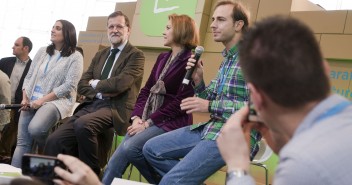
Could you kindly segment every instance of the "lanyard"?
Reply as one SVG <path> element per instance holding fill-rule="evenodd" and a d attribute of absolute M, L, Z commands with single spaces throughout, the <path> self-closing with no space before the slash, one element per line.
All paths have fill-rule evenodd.
<path fill-rule="evenodd" d="M 351 102 L 347 101 L 344 101 L 332 107 L 319 116 L 316 120 L 316 122 L 320 121 L 329 117 L 335 115 L 340 112 L 344 110 L 344 109 L 350 105 L 351 105 Z"/>
<path fill-rule="evenodd" d="M 49 55 L 49 58 L 44 70 L 44 74 L 46 74 L 49 63 L 51 61 L 51 57 L 53 57 Z M 56 61 L 57 62 L 60 60 L 61 56 L 61 55 L 60 53 Z"/>

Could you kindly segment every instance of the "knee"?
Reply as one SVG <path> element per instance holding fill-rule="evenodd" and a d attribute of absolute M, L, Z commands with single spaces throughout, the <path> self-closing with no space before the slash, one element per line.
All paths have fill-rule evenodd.
<path fill-rule="evenodd" d="M 139 147 L 132 142 L 128 142 L 128 141 L 124 143 L 123 148 L 122 148 L 125 153 L 127 158 L 129 161 L 133 161 L 133 160 L 138 158 L 143 155 L 142 152 L 142 148 Z"/>
<path fill-rule="evenodd" d="M 91 133 L 87 125 L 88 120 L 85 120 L 81 118 L 76 119 L 73 123 L 74 133 L 75 131 L 76 136 L 78 136 L 78 137 L 82 135 L 82 136 L 86 136 Z"/>
<path fill-rule="evenodd" d="M 116 166 L 116 163 L 120 162 L 121 157 L 122 158 L 125 158 L 127 155 L 125 151 L 125 146 L 124 148 L 123 143 L 121 143 L 116 149 L 113 154 L 110 158 L 108 163 L 108 167 L 110 166 L 112 167 L 110 168 L 115 168 L 111 166 Z"/>
<path fill-rule="evenodd" d="M 153 147 L 153 143 L 149 141 L 147 141 L 143 147 L 142 152 L 145 158 L 147 158 L 147 159 L 152 157 L 154 154 L 153 149 L 152 151 Z"/>
<path fill-rule="evenodd" d="M 46 140 L 46 146 L 52 147 L 53 146 L 60 146 L 60 137 L 58 137 L 58 135 L 54 133 L 50 135 L 49 135 L 47 139 Z"/>
<path fill-rule="evenodd" d="M 41 138 L 48 133 L 46 132 L 45 132 L 41 129 L 38 127 L 29 125 L 28 127 L 28 131 L 30 135 L 33 139 L 37 140 Z"/>

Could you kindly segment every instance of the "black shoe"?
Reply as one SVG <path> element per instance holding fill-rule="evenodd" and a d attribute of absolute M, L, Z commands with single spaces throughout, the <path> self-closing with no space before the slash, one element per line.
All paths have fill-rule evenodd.
<path fill-rule="evenodd" d="M 0 155 L 0 163 L 11 164 L 11 160 L 12 160 L 10 156 L 4 156 Z"/>

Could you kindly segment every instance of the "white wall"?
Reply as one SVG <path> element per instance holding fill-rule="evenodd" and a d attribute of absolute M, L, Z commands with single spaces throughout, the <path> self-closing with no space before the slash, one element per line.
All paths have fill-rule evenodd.
<path fill-rule="evenodd" d="M 0 0 L 0 58 L 12 56 L 12 47 L 15 40 L 21 36 L 28 36 L 32 41 L 34 46 L 30 55 L 32 59 L 37 51 L 40 47 L 50 45 L 50 31 L 56 20 L 61 19 L 65 19 L 74 24 L 78 35 L 79 31 L 85 30 L 89 16 L 106 16 L 114 11 L 116 2 L 133 1 L 137 0 Z"/>

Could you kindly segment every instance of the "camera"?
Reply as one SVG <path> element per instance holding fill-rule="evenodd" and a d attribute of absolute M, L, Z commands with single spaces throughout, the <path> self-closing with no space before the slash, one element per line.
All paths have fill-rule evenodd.
<path fill-rule="evenodd" d="M 256 109 L 255 111 L 254 105 L 250 99 L 249 101 L 249 105 L 248 103 L 249 109 L 248 120 L 252 122 L 261 122 L 261 120 L 257 114 Z"/>
<path fill-rule="evenodd" d="M 64 169 L 66 169 L 66 167 L 63 163 L 63 162 L 59 160 L 55 157 L 49 156 L 40 155 L 32 154 L 24 154 L 22 158 L 22 164 L 21 168 L 22 170 L 22 174 L 25 175 L 33 177 L 38 180 L 46 182 L 51 181 L 55 178 L 60 178 L 55 174 L 54 169 L 57 165 L 58 166 Z"/>

